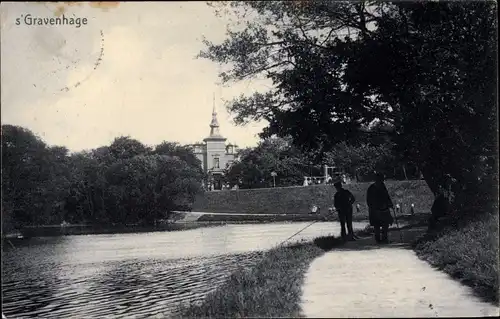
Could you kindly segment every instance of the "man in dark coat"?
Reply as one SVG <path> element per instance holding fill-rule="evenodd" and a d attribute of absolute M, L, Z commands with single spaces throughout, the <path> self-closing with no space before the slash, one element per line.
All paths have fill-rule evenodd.
<path fill-rule="evenodd" d="M 348 190 L 343 188 L 341 181 L 334 183 L 334 185 L 337 191 L 334 196 L 334 205 L 338 213 L 339 218 L 341 226 L 341 235 L 343 239 L 355 240 L 356 236 L 354 235 L 352 222 L 353 212 L 352 205 L 355 201 L 355 198 L 352 193 Z M 347 225 L 348 234 L 346 234 L 346 223 Z"/>
<path fill-rule="evenodd" d="M 451 202 L 455 198 L 452 190 L 452 186 L 456 181 L 448 174 L 445 175 L 444 186 L 439 186 L 435 199 L 431 208 L 431 217 L 429 221 L 429 228 L 432 229 L 436 227 L 438 222 L 441 218 L 445 217 L 451 213 Z"/>
<path fill-rule="evenodd" d="M 384 182 L 384 178 L 383 174 L 379 173 L 376 176 L 376 181 L 368 188 L 367 195 L 367 203 L 369 211 L 369 215 L 370 225 L 374 227 L 375 231 L 375 240 L 379 243 L 388 243 L 388 227 L 393 224 L 393 218 L 391 214 L 390 209 L 394 207 Z M 380 237 L 382 228 L 382 237 Z"/>

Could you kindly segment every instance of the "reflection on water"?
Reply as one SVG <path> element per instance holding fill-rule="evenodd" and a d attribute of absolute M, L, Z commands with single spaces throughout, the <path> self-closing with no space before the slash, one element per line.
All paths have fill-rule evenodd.
<path fill-rule="evenodd" d="M 261 255 L 248 253 L 272 248 L 309 223 L 284 223 L 280 224 L 246 225 L 232 225 L 175 232 L 159 232 L 127 234 L 72 236 L 53 238 L 33 238 L 12 250 L 4 246 L 2 274 L 3 313 L 8 317 L 23 318 L 31 317 L 54 318 L 101 318 L 110 317 L 145 318 L 157 315 L 167 315 L 177 307 L 179 301 L 198 300 L 214 289 L 239 267 L 249 266 L 258 261 Z M 291 240 L 311 239 L 317 236 L 340 233 L 337 223 L 316 223 Z M 357 229 L 365 224 L 356 224 Z"/>

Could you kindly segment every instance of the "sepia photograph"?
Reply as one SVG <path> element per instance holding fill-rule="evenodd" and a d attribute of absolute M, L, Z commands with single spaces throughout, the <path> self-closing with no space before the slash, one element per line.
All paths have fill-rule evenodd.
<path fill-rule="evenodd" d="M 259 1 L 0 2 L 2 319 L 47 318 L 379 318 L 500 317 L 499 278 L 498 9 L 497 1 L 456 1 L 271 0 Z"/>

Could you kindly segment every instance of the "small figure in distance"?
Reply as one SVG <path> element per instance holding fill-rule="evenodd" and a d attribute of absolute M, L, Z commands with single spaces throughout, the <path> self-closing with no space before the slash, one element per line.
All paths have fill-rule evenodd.
<path fill-rule="evenodd" d="M 355 201 L 355 198 L 352 193 L 348 190 L 343 188 L 341 182 L 337 180 L 334 185 L 337 191 L 334 196 L 334 205 L 338 213 L 339 218 L 341 226 L 341 235 L 344 241 L 349 240 L 354 241 L 357 237 L 354 235 L 352 221 L 353 214 L 353 210 L 352 206 Z M 346 223 L 348 232 L 346 235 Z"/>
<path fill-rule="evenodd" d="M 370 225 L 374 227 L 375 231 L 375 239 L 377 243 L 388 243 L 388 231 L 389 225 L 392 225 L 394 221 L 390 211 L 390 209 L 394 207 L 384 182 L 384 175 L 381 173 L 377 173 L 375 181 L 367 190 L 367 203 L 369 211 L 369 217 Z M 382 238 L 381 235 L 381 229 L 382 231 Z"/>
<path fill-rule="evenodd" d="M 327 175 L 325 179 L 325 183 L 327 184 L 331 184 L 332 180 L 332 177 L 329 175 Z"/>
<path fill-rule="evenodd" d="M 436 228 L 440 219 L 444 218 L 450 215 L 451 211 L 451 203 L 454 199 L 454 195 L 452 190 L 452 186 L 455 181 L 448 173 L 444 177 L 444 186 L 439 186 L 435 199 L 431 208 L 431 217 L 429 221 L 429 228 L 432 229 Z"/>

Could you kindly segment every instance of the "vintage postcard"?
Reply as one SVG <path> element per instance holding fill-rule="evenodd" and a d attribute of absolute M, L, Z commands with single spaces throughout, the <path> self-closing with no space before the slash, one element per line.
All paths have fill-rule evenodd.
<path fill-rule="evenodd" d="M 31 2 L 2 2 L 0 6 L 1 49 L 2 229 L 2 318 L 114 318 L 427 317 L 498 316 L 498 206 L 497 3 L 492 1 L 297 1 Z"/>

